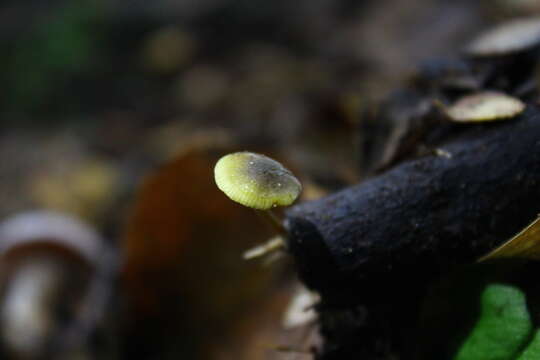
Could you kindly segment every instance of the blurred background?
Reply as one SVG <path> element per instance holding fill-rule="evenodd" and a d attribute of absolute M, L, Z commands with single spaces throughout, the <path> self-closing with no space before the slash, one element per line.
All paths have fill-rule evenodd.
<path fill-rule="evenodd" d="M 242 261 L 241 252 L 273 235 L 271 230 L 253 212 L 230 202 L 214 186 L 212 168 L 222 154 L 237 150 L 259 151 L 281 160 L 297 173 L 305 185 L 304 200 L 310 200 L 357 182 L 367 175 L 365 146 L 375 137 L 363 126 L 361 114 L 377 111 L 377 101 L 413 77 L 418 64 L 429 58 L 456 55 L 474 34 L 501 19 L 540 12 L 538 0 L 384 0 L 155 0 L 3 1 L 0 5 L 0 216 L 4 221 L 0 226 L 0 358 L 18 359 L 310 359 L 310 347 L 318 341 L 313 319 L 302 310 L 291 309 L 291 300 L 314 299 L 298 287 L 290 261 L 284 258 L 271 264 Z"/>

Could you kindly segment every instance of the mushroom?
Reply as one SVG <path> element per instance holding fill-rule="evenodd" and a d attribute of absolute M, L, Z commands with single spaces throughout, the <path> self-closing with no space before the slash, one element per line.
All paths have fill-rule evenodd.
<path fill-rule="evenodd" d="M 225 156 L 218 160 L 214 169 L 215 180 L 218 187 L 223 192 L 232 200 L 246 206 L 262 212 L 262 213 L 278 231 L 281 235 L 262 245 L 245 253 L 244 258 L 250 258 L 256 257 L 285 246 L 283 238 L 287 233 L 281 222 L 272 211 L 274 207 L 291 205 L 298 197 L 302 190 L 302 186 L 296 177 L 280 163 L 264 155 L 248 152 L 236 152 Z"/>
<path fill-rule="evenodd" d="M 489 91 L 485 91 L 462 97 L 452 105 L 448 107 L 442 106 L 445 113 L 452 121 L 469 123 L 470 122 L 478 122 L 502 120 L 512 118 L 523 112 L 526 106 L 522 101 L 517 98 L 499 92 Z"/>
<path fill-rule="evenodd" d="M 540 17 L 525 18 L 515 19 L 502 24 L 495 27 L 482 34 L 475 39 L 467 46 L 465 50 L 468 55 L 475 57 L 483 57 L 502 56 L 516 53 L 530 49 L 540 44 Z"/>
<path fill-rule="evenodd" d="M 105 295 L 103 279 L 106 271 L 105 260 L 108 260 L 102 240 L 90 227 L 73 218 L 57 213 L 46 211 L 32 211 L 16 215 L 0 223 L 0 265 L 2 269 L 0 282 L 2 289 L 0 297 L 0 337 L 5 349 L 17 359 L 57 358 L 62 354 L 83 351 L 85 342 L 90 331 L 94 330 L 104 305 Z"/>

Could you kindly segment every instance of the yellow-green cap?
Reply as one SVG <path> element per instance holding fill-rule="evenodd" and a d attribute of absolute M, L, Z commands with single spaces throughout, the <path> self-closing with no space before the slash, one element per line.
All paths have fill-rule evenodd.
<path fill-rule="evenodd" d="M 451 106 L 445 110 L 450 119 L 457 122 L 477 122 L 501 120 L 511 118 L 523 112 L 526 106 L 521 100 L 499 92 L 486 91 L 470 95 L 464 96 Z"/>
<path fill-rule="evenodd" d="M 222 157 L 216 164 L 214 170 L 215 180 L 218 187 L 232 200 L 249 207 L 261 210 L 266 210 L 276 206 L 286 206 L 292 204 L 300 194 L 302 187 L 300 183 L 293 174 L 280 163 L 264 155 L 248 152 L 237 152 Z"/>

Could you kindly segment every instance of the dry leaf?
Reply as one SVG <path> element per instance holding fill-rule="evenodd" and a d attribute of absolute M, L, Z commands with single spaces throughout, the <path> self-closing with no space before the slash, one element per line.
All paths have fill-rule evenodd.
<path fill-rule="evenodd" d="M 273 313 L 273 305 L 283 310 L 286 301 L 278 301 L 283 305 L 268 304 L 285 279 L 292 281 L 290 276 L 282 278 L 282 268 L 277 264 L 271 267 L 264 267 L 257 263 L 242 260 L 242 252 L 254 245 L 271 237 L 271 231 L 255 212 L 231 201 L 217 187 L 214 181 L 213 168 L 220 156 L 235 149 L 207 146 L 186 151 L 148 177 L 142 185 L 128 223 L 124 246 L 126 261 L 123 273 L 124 284 L 131 307 L 128 329 L 134 333 L 128 336 L 144 339 L 145 344 L 153 344 L 152 354 L 157 358 L 163 358 L 165 352 L 178 354 L 180 350 L 193 352 L 198 359 L 218 358 L 214 354 L 219 351 L 226 358 L 231 358 L 232 347 L 236 352 L 235 359 L 242 359 L 238 354 L 238 346 L 252 346 L 248 338 L 254 336 L 263 325 L 262 320 L 254 321 L 254 313 L 264 313 L 279 323 L 279 313 Z M 178 347 L 164 349 L 160 342 Z"/>
<path fill-rule="evenodd" d="M 66 165 L 58 170 L 52 169 L 36 174 L 30 184 L 30 192 L 35 203 L 40 207 L 77 215 L 91 221 L 101 220 L 100 216 L 111 204 L 118 189 L 119 174 L 117 169 L 107 162 L 96 159 L 89 159 L 72 166 Z"/>
<path fill-rule="evenodd" d="M 488 254 L 479 259 L 480 262 L 502 258 L 518 258 L 540 260 L 540 217 L 539 217 L 511 239 Z"/>
<path fill-rule="evenodd" d="M 175 27 L 164 27 L 153 33 L 145 40 L 142 55 L 144 64 L 148 69 L 157 73 L 162 73 L 166 74 L 171 73 L 177 70 L 182 66 L 190 62 L 195 53 L 196 44 L 191 35 L 187 32 Z"/>

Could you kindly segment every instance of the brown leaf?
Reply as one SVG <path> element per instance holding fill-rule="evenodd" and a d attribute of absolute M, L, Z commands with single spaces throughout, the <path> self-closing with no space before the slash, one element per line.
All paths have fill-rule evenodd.
<path fill-rule="evenodd" d="M 159 169 L 145 180 L 141 187 L 128 224 L 124 240 L 126 263 L 122 274 L 131 308 L 129 321 L 134 336 L 144 338 L 147 343 L 155 343 L 153 354 L 158 357 L 164 354 L 159 351 L 177 354 L 179 350 L 195 352 L 197 358 L 208 358 L 222 344 L 235 342 L 234 338 L 240 336 L 236 329 L 248 320 L 248 314 L 267 311 L 266 305 L 279 284 L 283 283 L 282 266 L 263 267 L 259 262 L 247 262 L 242 259 L 242 253 L 247 249 L 270 238 L 272 233 L 265 223 L 260 220 L 255 212 L 231 201 L 214 184 L 213 167 L 222 154 L 238 149 L 206 147 L 187 151 Z M 176 349 L 161 349 L 160 342 L 175 345 Z M 260 323 L 252 323 L 249 333 L 255 332 Z"/>
<path fill-rule="evenodd" d="M 540 217 L 539 217 L 520 232 L 512 238 L 488 254 L 479 259 L 480 262 L 503 258 L 518 258 L 540 260 Z"/>

